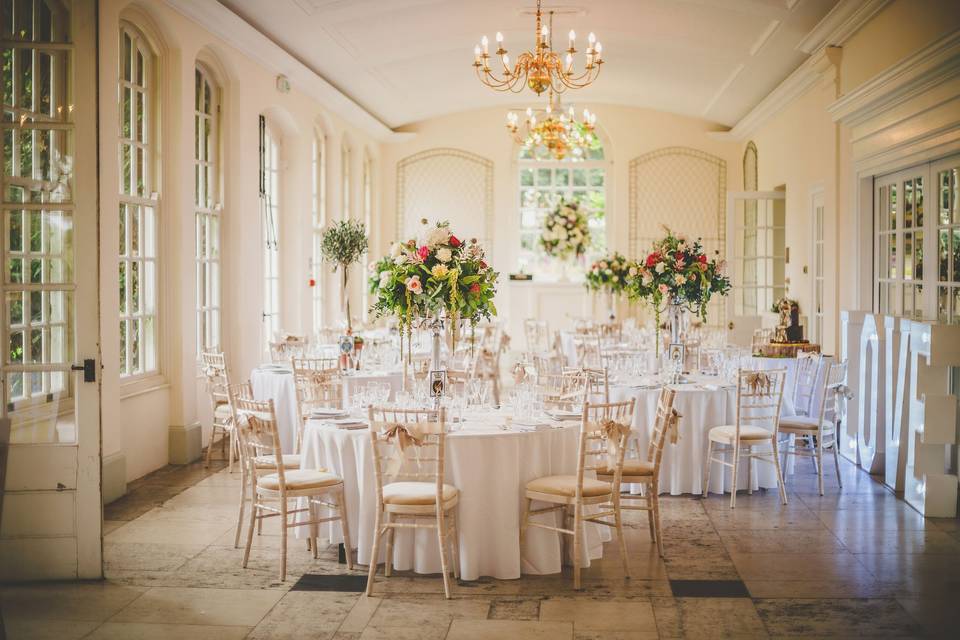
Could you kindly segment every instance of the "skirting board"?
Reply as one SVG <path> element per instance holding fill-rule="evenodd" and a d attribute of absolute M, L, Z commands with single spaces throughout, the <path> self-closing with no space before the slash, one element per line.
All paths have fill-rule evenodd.
<path fill-rule="evenodd" d="M 126 460 L 125 453 L 118 452 L 102 458 L 102 504 L 108 504 L 122 497 L 126 494 L 127 487 L 126 478 Z"/>
<path fill-rule="evenodd" d="M 200 459 L 202 455 L 202 427 L 198 422 L 191 425 L 171 425 L 168 432 L 169 448 L 169 463 L 178 465 L 187 464 Z"/>

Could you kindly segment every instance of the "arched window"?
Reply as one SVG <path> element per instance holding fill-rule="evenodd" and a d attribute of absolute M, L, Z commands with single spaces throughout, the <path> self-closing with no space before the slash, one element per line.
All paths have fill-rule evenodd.
<path fill-rule="evenodd" d="M 596 144 L 582 154 L 571 154 L 559 160 L 554 158 L 546 147 L 535 145 L 522 145 L 519 154 L 520 247 L 518 255 L 518 268 L 528 273 L 540 270 L 546 262 L 538 242 L 544 217 L 556 207 L 561 198 L 568 202 L 575 202 L 587 212 L 592 241 L 592 254 L 598 255 L 606 251 L 606 188 L 608 163 L 598 137 Z"/>
<path fill-rule="evenodd" d="M 159 200 L 158 167 L 158 139 L 159 107 L 157 91 L 157 62 L 155 53 L 141 32 L 128 23 L 122 23 L 120 31 L 119 83 L 119 151 L 120 173 L 119 224 L 120 373 L 123 378 L 156 371 L 158 367 L 157 322 L 158 313 L 157 268 Z"/>
<path fill-rule="evenodd" d="M 352 202 L 351 195 L 352 173 L 352 154 L 350 148 L 345 141 L 341 148 L 341 175 L 342 179 L 341 186 L 341 201 L 342 205 L 341 216 L 342 219 L 350 219 L 352 216 Z"/>
<path fill-rule="evenodd" d="M 220 225 L 221 203 L 220 189 L 221 183 L 219 147 L 219 115 L 220 111 L 219 90 L 209 73 L 201 64 L 195 68 L 195 110 L 194 114 L 195 132 L 195 202 L 197 334 L 196 338 L 198 351 L 209 350 L 220 345 Z"/>
<path fill-rule="evenodd" d="M 363 267 L 370 262 L 369 252 L 373 234 L 372 229 L 373 205 L 373 162 L 369 154 L 364 153 L 362 171 L 362 194 L 363 222 L 365 226 L 368 238 L 368 250 L 362 261 Z M 364 285 L 362 289 L 362 317 L 365 322 L 369 319 L 369 310 L 370 304 L 368 287 Z M 363 284 L 363 277 L 360 282 Z"/>
<path fill-rule="evenodd" d="M 261 231 L 263 254 L 263 308 L 262 313 L 265 347 L 280 329 L 279 318 L 280 307 L 279 294 L 280 282 L 279 277 L 279 248 L 278 243 L 280 192 L 279 148 L 277 139 L 263 116 L 260 116 L 260 171 Z"/>
<path fill-rule="evenodd" d="M 313 328 L 315 332 L 323 328 L 323 300 L 322 255 L 321 246 L 323 229 L 326 224 L 326 139 L 323 133 L 318 131 L 314 136 L 312 154 L 312 254 L 311 268 L 314 285 L 312 293 L 313 323 Z"/>

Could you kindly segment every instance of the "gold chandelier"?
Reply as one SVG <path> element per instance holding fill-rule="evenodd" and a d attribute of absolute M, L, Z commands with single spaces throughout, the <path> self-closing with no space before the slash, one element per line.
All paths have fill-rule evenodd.
<path fill-rule="evenodd" d="M 518 93 L 526 86 L 539 95 L 549 89 L 562 94 L 567 88 L 578 89 L 588 86 L 597 78 L 602 64 L 602 45 L 591 31 L 588 37 L 585 69 L 578 75 L 574 73 L 574 54 L 578 52 L 575 46 L 576 34 L 572 29 L 569 33 L 568 46 L 563 60 L 558 52 L 553 51 L 550 41 L 553 11 L 550 12 L 551 28 L 542 23 L 541 0 L 537 0 L 535 38 L 535 47 L 533 52 L 528 51 L 521 53 L 512 68 L 507 50 L 503 46 L 503 35 L 498 31 L 496 35 L 497 49 L 494 54 L 499 56 L 502 72 L 498 74 L 490 68 L 489 39 L 484 35 L 480 44 L 475 46 L 473 65 L 480 80 L 494 90 Z"/>
<path fill-rule="evenodd" d="M 586 159 L 589 151 L 597 145 L 598 139 L 595 132 L 596 115 L 587 109 L 583 110 L 581 119 L 577 118 L 574 108 L 570 106 L 566 113 L 559 104 L 559 98 L 555 101 L 555 93 L 550 89 L 548 105 L 544 111 L 527 108 L 523 134 L 519 133 L 521 129 L 518 113 L 508 112 L 506 126 L 514 140 L 539 155 L 545 153 L 556 160 L 563 160 L 570 154 L 574 160 Z"/>

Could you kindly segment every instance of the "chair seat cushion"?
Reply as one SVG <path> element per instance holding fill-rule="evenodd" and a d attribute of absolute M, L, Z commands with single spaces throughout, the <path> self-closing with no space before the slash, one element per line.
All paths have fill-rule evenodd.
<path fill-rule="evenodd" d="M 401 505 L 415 505 L 419 506 L 436 504 L 436 484 L 432 482 L 395 482 L 384 485 L 382 491 L 384 504 Z M 443 484 L 443 502 L 448 502 L 457 496 L 459 490 L 451 485 Z"/>
<path fill-rule="evenodd" d="M 307 489 L 328 487 L 342 482 L 341 478 L 331 473 L 313 470 L 304 470 L 296 469 L 285 472 L 286 489 L 299 491 Z M 259 487 L 275 491 L 279 490 L 280 483 L 278 473 L 258 477 L 257 483 Z"/>
<path fill-rule="evenodd" d="M 630 459 L 623 462 L 622 476 L 652 476 L 654 471 L 654 463 L 642 460 Z M 596 470 L 597 476 L 613 476 L 613 470 L 605 467 Z"/>
<path fill-rule="evenodd" d="M 232 419 L 232 414 L 231 409 L 229 404 L 224 403 L 217 405 L 214 411 L 214 418 L 219 422 L 223 422 Z"/>
<path fill-rule="evenodd" d="M 526 490 L 532 492 L 572 497 L 576 496 L 577 482 L 577 475 L 558 475 L 539 478 L 527 483 Z M 584 478 L 582 495 L 586 497 L 595 497 L 610 494 L 612 490 L 612 484 L 591 478 Z"/>
<path fill-rule="evenodd" d="M 254 459 L 257 469 L 277 468 L 276 460 L 274 455 L 261 455 Z M 282 454 L 282 462 L 284 469 L 299 469 L 301 465 L 299 454 Z"/>
<path fill-rule="evenodd" d="M 818 430 L 818 418 L 814 417 L 800 416 L 781 417 L 780 424 L 780 430 L 793 432 L 802 431 L 810 431 L 814 432 Z M 825 420 L 822 425 L 824 430 L 832 431 L 833 424 Z"/>
<path fill-rule="evenodd" d="M 773 438 L 773 431 L 754 425 L 742 425 L 740 428 L 740 437 L 741 441 L 756 440 L 768 440 Z M 718 442 L 732 442 L 736 436 L 736 425 L 725 425 L 710 429 L 709 434 L 709 439 Z"/>

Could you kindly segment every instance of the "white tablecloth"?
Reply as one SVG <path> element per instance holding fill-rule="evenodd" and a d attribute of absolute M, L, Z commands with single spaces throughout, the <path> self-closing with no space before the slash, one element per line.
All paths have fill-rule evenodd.
<path fill-rule="evenodd" d="M 579 425 L 572 423 L 560 428 L 524 432 L 500 430 L 489 422 L 483 424 L 467 422 L 464 430 L 448 434 L 446 454 L 446 481 L 461 490 L 458 511 L 460 533 L 460 568 L 463 579 L 473 580 L 485 575 L 505 580 L 519 578 L 521 573 L 536 574 L 555 573 L 561 571 L 561 543 L 559 533 L 529 527 L 523 549 L 519 545 L 519 530 L 526 482 L 542 476 L 576 472 Z M 375 478 L 370 437 L 368 430 L 341 430 L 312 420 L 306 427 L 302 453 L 302 467 L 312 469 L 324 467 L 344 478 L 350 528 L 360 564 L 368 564 L 372 547 L 376 502 Z M 440 573 L 439 551 L 436 533 L 430 530 L 396 532 L 393 566 L 399 569 L 427 573 Z M 589 524 L 585 528 L 584 561 L 601 557 L 603 539 L 610 539 L 605 527 Z M 334 523 L 322 527 L 320 536 L 333 542 L 343 542 L 339 526 Z M 297 536 L 308 535 L 304 528 L 299 528 Z M 385 542 L 380 549 L 382 563 L 385 552 Z"/>
<path fill-rule="evenodd" d="M 291 370 L 272 367 L 255 368 L 251 373 L 250 379 L 255 399 L 262 401 L 273 399 L 283 452 L 293 454 L 295 446 L 297 421 L 297 406 L 295 385 Z M 351 393 L 356 389 L 372 382 L 380 383 L 385 382 L 391 385 L 391 397 L 402 388 L 402 372 L 398 371 L 383 372 L 373 371 L 359 371 L 347 376 L 342 377 L 344 406 L 349 407 Z"/>
<path fill-rule="evenodd" d="M 673 407 L 683 416 L 680 421 L 678 443 L 672 444 L 668 438 L 664 446 L 660 476 L 660 492 L 674 495 L 703 493 L 702 477 L 706 456 L 708 431 L 714 427 L 734 423 L 736 412 L 736 387 L 707 388 L 695 383 L 674 385 L 677 392 Z M 612 384 L 610 388 L 611 401 L 616 402 L 636 398 L 633 428 L 641 456 L 645 458 L 655 418 L 660 389 L 641 388 Z M 717 494 L 730 489 L 732 470 L 715 463 L 711 471 L 710 492 Z M 755 461 L 754 487 L 777 488 L 774 466 Z M 738 486 L 741 490 L 747 488 L 747 476 L 746 465 L 742 465 Z"/>

